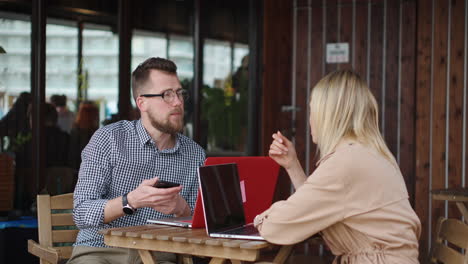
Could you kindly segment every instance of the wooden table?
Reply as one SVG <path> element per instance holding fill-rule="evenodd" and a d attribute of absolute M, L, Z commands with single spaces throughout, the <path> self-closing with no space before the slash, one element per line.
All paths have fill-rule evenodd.
<path fill-rule="evenodd" d="M 437 200 L 451 201 L 456 202 L 456 204 L 458 208 L 461 212 L 463 216 L 466 223 L 468 223 L 468 212 L 466 204 L 468 201 L 468 188 L 450 188 L 448 189 L 441 189 L 433 190 L 431 191 L 432 197 L 432 199 Z"/>
<path fill-rule="evenodd" d="M 210 264 L 220 264 L 228 260 L 235 264 L 240 264 L 244 261 L 255 261 L 259 259 L 261 250 L 274 248 L 276 246 L 264 241 L 224 239 L 214 239 L 207 236 L 204 228 L 198 229 L 192 229 L 159 225 L 146 225 L 139 226 L 101 230 L 100 233 L 104 235 L 104 241 L 106 245 L 118 247 L 137 249 L 142 259 L 144 264 L 151 264 L 156 263 L 149 251 L 158 251 L 182 254 L 184 263 L 191 263 L 191 259 L 188 255 L 212 257 Z M 283 263 L 289 255 L 294 246 L 282 246 L 275 258 L 274 263 Z"/>

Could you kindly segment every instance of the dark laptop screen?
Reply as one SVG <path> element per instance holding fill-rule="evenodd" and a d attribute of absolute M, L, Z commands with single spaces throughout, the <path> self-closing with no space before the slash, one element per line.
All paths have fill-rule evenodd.
<path fill-rule="evenodd" d="M 224 164 L 199 167 L 199 174 L 206 220 L 209 233 L 218 232 L 245 225 L 245 218 L 244 213 L 238 173 L 237 169 L 237 165 L 232 163 L 233 164 Z"/>

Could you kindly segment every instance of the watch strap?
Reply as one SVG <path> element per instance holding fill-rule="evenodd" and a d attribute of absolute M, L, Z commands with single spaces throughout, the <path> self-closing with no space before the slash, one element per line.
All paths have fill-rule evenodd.
<path fill-rule="evenodd" d="M 122 198 L 122 206 L 127 206 L 128 205 L 128 201 L 127 197 L 128 193 L 127 193 L 123 195 Z"/>
<path fill-rule="evenodd" d="M 136 209 L 131 206 L 128 202 L 128 198 L 127 197 L 128 193 L 124 194 L 122 197 L 123 212 L 128 215 L 130 215 L 137 211 L 136 210 Z"/>

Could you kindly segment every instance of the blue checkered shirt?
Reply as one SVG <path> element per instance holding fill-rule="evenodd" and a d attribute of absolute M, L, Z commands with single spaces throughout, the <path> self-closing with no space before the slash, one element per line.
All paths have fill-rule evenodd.
<path fill-rule="evenodd" d="M 104 225 L 104 208 L 107 201 L 123 195 L 135 189 L 143 180 L 153 178 L 157 176 L 161 179 L 179 183 L 183 185 L 181 194 L 193 211 L 197 195 L 198 185 L 197 168 L 203 165 L 205 158 L 205 151 L 192 140 L 182 134 L 177 134 L 175 147 L 171 149 L 158 150 L 153 140 L 144 128 L 140 120 L 134 121 L 121 121 L 104 127 L 95 132 L 89 143 L 82 152 L 82 160 L 77 184 L 74 193 L 74 207 L 73 214 L 75 223 L 80 230 L 78 234 L 75 246 L 107 247 L 103 241 L 103 236 L 97 232 L 102 229 L 146 224 L 147 219 L 165 218 L 173 216 L 163 214 L 151 208 L 139 208 L 134 215 L 126 215 Z"/>

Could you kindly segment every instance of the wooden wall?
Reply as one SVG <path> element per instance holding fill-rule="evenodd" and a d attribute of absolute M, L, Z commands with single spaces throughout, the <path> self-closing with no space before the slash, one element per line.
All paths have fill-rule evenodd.
<path fill-rule="evenodd" d="M 293 72 L 293 103 L 301 109 L 295 115 L 295 138 L 299 153 L 310 174 L 313 169 L 316 158 L 311 142 L 308 121 L 308 103 L 310 89 L 326 74 L 337 69 L 350 68 L 355 69 L 369 84 L 380 106 L 380 121 L 382 132 L 389 147 L 400 163 L 411 197 L 414 193 L 412 177 L 414 173 L 414 144 L 415 106 L 414 102 L 415 86 L 415 60 L 414 52 L 416 45 L 416 1 L 393 1 L 295 0 L 293 20 L 294 27 Z M 327 63 L 325 57 L 325 44 L 339 42 L 349 42 L 350 58 L 348 63 Z"/>
<path fill-rule="evenodd" d="M 292 6 L 289 0 L 265 0 L 263 6 L 264 19 L 263 34 L 263 46 L 262 55 L 263 65 L 261 66 L 262 78 L 261 126 L 260 127 L 261 131 L 260 135 L 261 139 L 261 155 L 268 155 L 268 150 L 272 139 L 271 137 L 273 133 L 279 130 L 285 132 L 290 126 L 290 117 L 285 113 L 281 111 L 281 105 L 290 105 L 291 97 L 291 93 L 289 87 L 291 87 L 291 61 L 292 40 L 291 36 L 292 22 Z M 274 200 L 284 199 L 289 196 L 289 189 L 290 182 L 288 177 L 283 170 L 278 179 L 278 187 Z"/>
<path fill-rule="evenodd" d="M 422 221 L 423 231 L 421 242 L 421 247 L 428 249 L 435 230 L 435 224 L 439 216 L 460 217 L 458 210 L 452 203 L 448 204 L 440 201 L 431 201 L 429 190 L 441 188 L 465 186 L 466 178 L 466 126 L 467 118 L 466 107 L 467 47 L 467 0 L 420 0 L 418 4 L 417 51 L 417 78 L 416 95 L 417 108 L 416 131 L 416 152 L 415 191 L 416 201 L 415 208 Z"/>
<path fill-rule="evenodd" d="M 278 12 L 265 8 L 265 32 L 272 32 L 284 42 L 273 42 L 264 34 L 264 56 L 284 55 L 284 50 L 288 48 L 291 61 L 275 68 L 271 65 L 264 65 L 264 102 L 269 108 L 263 108 L 263 143 L 264 154 L 267 154 L 273 129 L 280 129 L 294 136 L 297 150 L 303 165 L 310 174 L 313 170 L 316 159 L 314 146 L 311 142 L 308 120 L 308 102 L 310 90 L 322 76 L 334 70 L 344 68 L 353 68 L 367 81 L 379 104 L 381 130 L 390 149 L 398 160 L 407 185 L 411 201 L 423 225 L 420 244 L 421 258 L 426 257 L 434 231 L 434 224 L 439 216 L 461 217 L 456 207 L 442 202 L 430 201 L 430 189 L 464 186 L 467 176 L 466 159 L 466 125 L 467 121 L 466 102 L 468 0 L 275 0 L 265 1 L 265 5 L 284 9 L 277 17 L 291 17 L 291 23 L 283 21 L 283 27 L 275 29 L 279 22 L 268 17 L 269 12 Z M 350 49 L 350 62 L 343 64 L 330 64 L 325 62 L 325 43 L 348 42 Z M 296 112 L 281 112 L 282 105 L 292 105 Z M 275 80 L 282 80 L 279 85 L 265 86 Z M 287 41 L 287 33 L 291 40 L 291 47 Z M 279 31 L 289 27 L 291 32 Z M 291 79 L 286 76 L 281 77 L 277 74 L 289 75 Z M 279 101 L 279 93 L 285 97 Z M 287 122 L 278 120 L 286 117 Z"/>
<path fill-rule="evenodd" d="M 263 88 L 262 105 L 262 124 L 261 128 L 262 148 L 263 154 L 268 153 L 269 145 L 271 142 L 271 135 L 279 129 L 283 129 L 289 126 L 288 117 L 280 111 L 281 105 L 289 105 L 291 100 L 291 95 L 289 87 L 291 86 L 291 59 L 292 41 L 291 37 L 292 21 L 292 6 L 288 0 L 275 0 L 271 1 L 265 0 L 263 8 L 264 12 L 263 47 L 263 66 L 262 64 L 263 79 L 262 84 Z"/>

